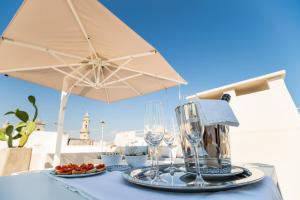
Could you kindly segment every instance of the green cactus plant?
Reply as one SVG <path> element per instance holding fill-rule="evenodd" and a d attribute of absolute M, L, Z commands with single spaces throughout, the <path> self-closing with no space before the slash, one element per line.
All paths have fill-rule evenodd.
<path fill-rule="evenodd" d="M 27 100 L 31 103 L 35 110 L 32 120 L 29 120 L 29 116 L 27 112 L 17 109 L 14 111 L 10 111 L 4 114 L 7 115 L 15 115 L 21 122 L 18 123 L 14 129 L 14 125 L 8 125 L 7 127 L 0 129 L 0 141 L 6 141 L 9 148 L 13 148 L 13 140 L 19 139 L 19 143 L 18 147 L 24 147 L 27 142 L 30 135 L 35 131 L 36 127 L 36 121 L 38 114 L 38 109 L 36 105 L 36 100 L 34 96 L 29 96 Z M 12 134 L 17 131 L 17 134 Z"/>
<path fill-rule="evenodd" d="M 36 123 L 32 121 L 28 121 L 26 124 L 26 126 L 22 127 L 21 132 L 20 130 L 21 137 L 19 141 L 19 147 L 24 147 L 24 146 L 26 143 L 29 137 L 36 128 Z"/>
<path fill-rule="evenodd" d="M 5 128 L 0 128 L 0 141 L 7 141 L 6 130 Z"/>
<path fill-rule="evenodd" d="M 14 127 L 12 125 L 8 125 L 6 128 L 5 132 L 7 136 L 8 137 L 7 142 L 9 148 L 13 147 L 13 133 Z"/>

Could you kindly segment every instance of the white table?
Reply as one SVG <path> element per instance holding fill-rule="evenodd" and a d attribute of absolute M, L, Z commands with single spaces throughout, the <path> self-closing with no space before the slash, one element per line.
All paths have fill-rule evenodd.
<path fill-rule="evenodd" d="M 195 199 L 216 200 L 281 200 L 281 196 L 276 184 L 271 176 L 266 176 L 264 180 L 258 183 L 251 185 L 227 191 L 208 193 L 175 193 L 159 191 L 133 185 L 125 181 L 122 177 L 121 172 L 107 172 L 101 175 L 97 176 L 82 178 L 65 179 L 61 178 L 54 178 L 43 172 L 38 173 L 29 173 L 8 177 L 0 177 L 0 186 L 1 190 L 0 195 L 0 200 L 22 200 L 26 199 L 35 200 L 69 200 L 82 200 L 86 199 L 95 200 L 124 200 L 128 199 L 153 200 L 191 200 Z"/>

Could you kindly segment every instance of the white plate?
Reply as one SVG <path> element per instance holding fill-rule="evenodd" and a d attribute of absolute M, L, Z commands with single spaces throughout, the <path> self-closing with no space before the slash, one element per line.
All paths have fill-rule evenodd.
<path fill-rule="evenodd" d="M 51 173 L 49 174 L 56 176 L 56 177 L 71 178 L 77 178 L 86 177 L 98 175 L 104 173 L 106 170 L 94 172 L 93 173 L 77 174 L 66 174 L 62 175 L 56 174 L 54 170 L 49 172 Z"/>
<path fill-rule="evenodd" d="M 244 172 L 244 168 L 239 166 L 234 166 L 234 164 L 231 168 L 231 171 L 228 173 L 203 173 L 202 171 L 201 175 L 205 178 L 214 179 L 223 178 L 227 178 L 241 174 Z M 182 171 L 186 171 L 185 168 L 186 167 L 182 164 L 175 164 L 175 165 L 178 169 Z M 189 172 L 185 172 L 188 174 L 193 174 L 195 173 Z M 168 165 L 164 165 L 162 166 L 166 166 Z"/>
<path fill-rule="evenodd" d="M 232 166 L 231 172 L 230 173 L 210 174 L 202 174 L 203 177 L 210 178 L 229 178 L 229 177 L 238 175 L 243 173 L 244 172 L 244 168 L 237 166 Z"/>

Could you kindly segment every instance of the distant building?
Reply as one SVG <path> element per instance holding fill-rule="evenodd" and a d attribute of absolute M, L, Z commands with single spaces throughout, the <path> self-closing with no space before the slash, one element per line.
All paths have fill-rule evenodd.
<path fill-rule="evenodd" d="M 84 117 L 83 117 L 81 130 L 80 131 L 80 139 L 85 140 L 86 140 L 90 139 L 89 134 L 90 133 L 89 130 L 89 124 L 90 122 L 89 115 L 87 112 Z"/>
<path fill-rule="evenodd" d="M 137 146 L 142 146 L 147 145 L 144 139 L 144 133 L 141 131 L 136 131 L 132 130 L 134 131 L 125 131 L 116 133 L 115 137 L 114 138 L 114 144 L 121 147 L 130 146 L 134 145 Z"/>
<path fill-rule="evenodd" d="M 69 138 L 67 144 L 68 145 L 93 145 L 94 143 L 94 141 L 90 139 L 89 133 L 90 135 L 89 128 L 89 124 L 90 122 L 89 115 L 90 114 L 86 113 L 83 118 L 82 122 L 82 126 L 80 132 L 80 137 L 78 138 Z"/>

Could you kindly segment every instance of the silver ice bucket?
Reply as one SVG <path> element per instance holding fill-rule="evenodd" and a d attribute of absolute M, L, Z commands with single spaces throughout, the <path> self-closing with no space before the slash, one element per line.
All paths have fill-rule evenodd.
<path fill-rule="evenodd" d="M 205 126 L 205 129 L 202 140 L 198 146 L 199 159 L 200 169 L 203 173 L 221 173 L 229 173 L 231 170 L 231 155 L 230 148 L 229 129 L 229 125 L 219 124 Z M 180 140 L 184 159 L 186 170 L 189 172 L 195 172 L 195 158 L 193 148 L 185 136 L 185 132 L 184 125 L 182 119 L 182 111 L 183 105 L 176 107 L 175 111 L 180 133 Z M 203 116 L 199 116 L 200 119 Z M 197 107 L 199 106 L 196 102 Z"/>

